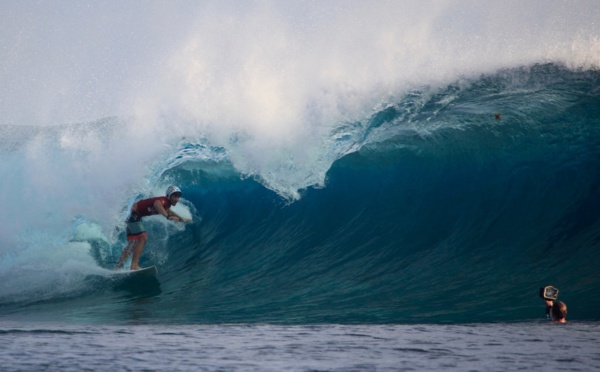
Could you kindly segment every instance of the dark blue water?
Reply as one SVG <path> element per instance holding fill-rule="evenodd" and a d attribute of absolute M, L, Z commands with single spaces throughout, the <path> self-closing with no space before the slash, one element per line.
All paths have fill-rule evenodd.
<path fill-rule="evenodd" d="M 185 198 L 196 207 L 202 221 L 169 238 L 169 258 L 160 269 L 161 298 L 176 316 L 197 322 L 368 323 L 517 321 L 539 317 L 539 299 L 535 298 L 540 285 L 552 284 L 560 289 L 578 319 L 598 320 L 600 301 L 594 294 L 599 283 L 600 189 L 600 75 L 596 72 L 571 72 L 551 64 L 484 77 L 462 91 L 452 86 L 431 97 L 417 110 L 409 98 L 373 115 L 364 137 L 376 130 L 387 129 L 392 135 L 341 158 L 330 167 L 325 188 L 303 190 L 301 199 L 289 204 L 255 180 L 221 177 L 175 168 L 165 174 L 185 190 Z M 410 126 L 437 129 L 429 133 L 402 129 Z M 501 120 L 494 119 L 495 112 L 502 112 Z"/>

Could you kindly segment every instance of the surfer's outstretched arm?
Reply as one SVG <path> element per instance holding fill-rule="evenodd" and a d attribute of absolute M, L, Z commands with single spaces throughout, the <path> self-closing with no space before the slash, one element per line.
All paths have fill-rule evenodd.
<path fill-rule="evenodd" d="M 169 217 L 169 211 L 166 209 L 164 207 L 160 200 L 156 200 L 153 205 L 156 211 L 163 216 L 168 219 Z"/>

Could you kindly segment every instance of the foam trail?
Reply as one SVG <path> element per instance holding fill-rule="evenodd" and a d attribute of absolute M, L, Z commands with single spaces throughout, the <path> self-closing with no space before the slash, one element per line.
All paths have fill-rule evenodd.
<path fill-rule="evenodd" d="M 113 118 L 89 124 L 51 127 L 36 131 L 29 127 L 16 127 L 11 140 L 2 143 L 0 169 L 2 179 L 0 200 L 9 212 L 0 225 L 0 294 L 4 301 L 16 301 L 26 299 L 32 301 L 60 296 L 69 296 L 86 288 L 83 278 L 91 274 L 105 274 L 93 257 L 88 240 L 101 239 L 105 248 L 113 244 L 122 245 L 117 240 L 124 216 L 134 196 L 156 192 L 145 180 L 149 169 L 142 164 L 152 164 L 165 149 L 159 141 L 149 138 L 144 141 L 149 146 L 136 149 L 132 144 L 141 138 L 134 125 Z"/>

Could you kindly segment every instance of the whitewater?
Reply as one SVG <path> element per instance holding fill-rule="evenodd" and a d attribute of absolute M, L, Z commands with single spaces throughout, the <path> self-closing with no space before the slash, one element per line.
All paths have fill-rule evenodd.
<path fill-rule="evenodd" d="M 0 2 L 0 206 L 0 331 L 6 344 L 1 354 L 8 369 L 116 369 L 272 370 L 533 369 L 597 369 L 600 275 L 600 46 L 599 3 L 592 1 L 473 2 L 469 1 L 222 2 L 68 3 Z M 125 243 L 125 221 L 135 200 L 161 195 L 173 183 L 184 191 L 176 212 L 194 222 L 180 225 L 157 217 L 143 219 L 150 238 L 139 264 L 158 266 L 157 278 L 129 280 L 116 279 L 111 272 Z M 553 284 L 569 307 L 568 326 L 554 328 L 545 318 L 538 288 Z M 146 357 L 127 363 L 121 350 L 148 350 Z M 546 332 L 563 337 L 566 347 L 544 336 Z M 208 349 L 215 352 L 190 355 L 190 350 Z"/>

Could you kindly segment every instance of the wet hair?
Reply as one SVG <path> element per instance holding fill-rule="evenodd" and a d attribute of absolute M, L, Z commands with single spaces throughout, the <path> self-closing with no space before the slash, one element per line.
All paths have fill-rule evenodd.
<path fill-rule="evenodd" d="M 566 318 L 567 314 L 567 307 L 565 303 L 561 301 L 554 301 L 553 305 L 552 306 L 552 311 L 551 309 L 553 319 L 558 320 Z"/>

